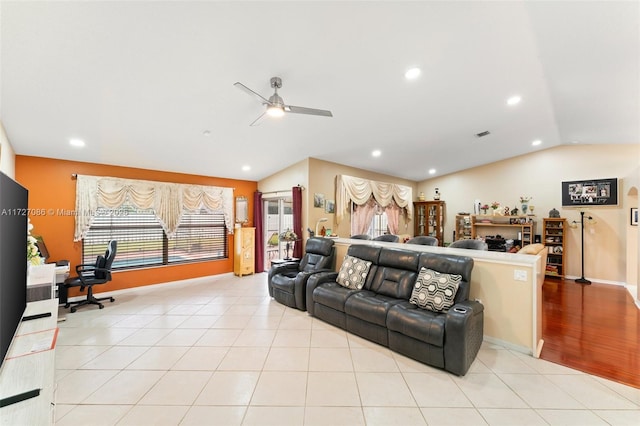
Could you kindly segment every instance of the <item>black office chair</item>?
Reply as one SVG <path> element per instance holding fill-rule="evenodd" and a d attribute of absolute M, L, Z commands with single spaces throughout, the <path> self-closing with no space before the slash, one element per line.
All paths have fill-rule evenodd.
<path fill-rule="evenodd" d="M 112 280 L 111 271 L 112 266 L 117 250 L 117 241 L 111 240 L 108 244 L 107 249 L 104 256 L 99 255 L 94 264 L 81 264 L 76 266 L 76 270 L 77 276 L 65 280 L 64 286 L 67 290 L 71 287 L 80 287 L 81 292 L 87 287 L 87 298 L 78 302 L 68 302 L 63 306 L 68 309 L 72 304 L 71 311 L 72 313 L 76 311 L 77 307 L 85 305 L 94 304 L 99 306 L 99 309 L 103 309 L 104 305 L 100 302 L 106 300 L 114 302 L 114 297 L 95 298 L 93 294 L 93 286 L 107 283 Z"/>
<path fill-rule="evenodd" d="M 356 239 L 367 240 L 371 240 L 371 236 L 367 234 L 356 234 L 358 235 L 354 235 L 350 236 L 350 239 Z"/>
<path fill-rule="evenodd" d="M 462 239 L 453 242 L 447 247 L 454 248 L 480 250 L 487 251 L 488 247 L 487 243 L 483 241 L 474 239 Z"/>
<path fill-rule="evenodd" d="M 424 245 L 433 246 L 438 246 L 438 242 L 439 243 L 437 238 L 432 236 L 417 236 L 410 239 L 405 243 L 409 244 Z"/>
<path fill-rule="evenodd" d="M 377 237 L 373 238 L 373 242 L 374 241 L 393 242 L 395 242 L 393 243 L 399 242 L 399 238 L 397 235 L 391 234 L 384 234 Z"/>
<path fill-rule="evenodd" d="M 320 237 L 312 237 L 307 240 L 304 255 L 299 261 L 292 261 L 272 266 L 268 274 L 268 291 L 270 296 L 284 305 L 306 311 L 306 289 L 308 279 L 315 273 L 326 271 L 333 271 L 335 256 L 334 240 Z"/>

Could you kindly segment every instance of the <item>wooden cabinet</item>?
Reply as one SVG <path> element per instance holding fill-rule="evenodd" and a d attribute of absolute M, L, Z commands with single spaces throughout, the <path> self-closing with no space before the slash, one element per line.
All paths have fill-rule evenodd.
<path fill-rule="evenodd" d="M 444 246 L 444 225 L 445 203 L 444 201 L 426 201 L 422 202 L 414 202 L 414 236 L 432 236 L 437 238 L 440 246 Z"/>
<path fill-rule="evenodd" d="M 235 228 L 234 243 L 234 274 L 240 276 L 251 274 L 255 273 L 255 227 L 241 227 L 239 228 Z"/>
<path fill-rule="evenodd" d="M 471 215 L 472 232 L 471 237 L 475 239 L 478 237 L 484 238 L 487 242 L 491 251 L 493 246 L 490 242 L 494 240 L 506 239 L 520 240 L 522 247 L 532 243 L 534 239 L 535 231 L 535 222 L 533 216 L 500 216 L 478 215 Z M 495 251 L 505 251 L 496 245 Z"/>
<path fill-rule="evenodd" d="M 564 277 L 565 273 L 565 263 L 564 259 L 566 258 L 565 245 L 566 219 L 562 218 L 545 218 L 543 221 L 543 233 L 542 242 L 548 247 L 547 264 L 545 273 L 547 276 Z"/>
<path fill-rule="evenodd" d="M 471 219 L 471 215 L 467 214 L 468 215 L 462 215 L 458 214 L 456 217 L 455 240 L 471 239 L 472 232 Z"/>

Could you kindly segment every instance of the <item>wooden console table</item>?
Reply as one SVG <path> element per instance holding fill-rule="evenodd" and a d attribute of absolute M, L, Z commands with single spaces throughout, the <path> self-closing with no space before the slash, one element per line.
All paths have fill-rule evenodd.
<path fill-rule="evenodd" d="M 58 330 L 57 325 L 57 316 L 58 306 L 57 299 L 50 299 L 27 303 L 24 316 L 44 314 L 51 315 L 27 321 L 20 324 L 9 351 L 0 371 L 0 400 L 9 400 L 20 395 L 37 395 L 0 408 L 1 425 L 47 425 L 54 424 L 54 398 L 55 348 Z"/>

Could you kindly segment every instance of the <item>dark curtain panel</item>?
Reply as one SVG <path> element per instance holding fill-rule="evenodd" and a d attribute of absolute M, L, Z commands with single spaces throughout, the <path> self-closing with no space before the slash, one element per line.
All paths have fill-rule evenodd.
<path fill-rule="evenodd" d="M 264 272 L 264 252 L 263 209 L 262 193 L 259 190 L 254 193 L 254 204 L 253 202 L 254 211 L 255 241 L 255 272 L 257 273 Z"/>
<path fill-rule="evenodd" d="M 302 189 L 299 185 L 292 188 L 293 214 L 293 231 L 297 234 L 298 238 L 294 246 L 293 255 L 294 258 L 302 258 L 302 236 L 303 238 L 302 229 Z"/>

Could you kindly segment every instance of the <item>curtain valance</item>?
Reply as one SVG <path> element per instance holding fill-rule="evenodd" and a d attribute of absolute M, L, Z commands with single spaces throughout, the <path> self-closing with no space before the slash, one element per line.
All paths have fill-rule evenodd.
<path fill-rule="evenodd" d="M 392 200 L 401 208 L 405 210 L 407 215 L 407 219 L 410 220 L 412 216 L 412 188 L 407 186 L 358 178 L 346 175 L 338 175 L 336 184 L 336 220 L 339 225 L 345 213 L 349 210 L 349 203 L 353 202 L 358 205 L 364 205 L 372 196 L 380 206 L 385 207 L 389 205 Z"/>
<path fill-rule="evenodd" d="M 183 210 L 195 210 L 203 208 L 210 212 L 219 211 L 223 213 L 226 227 L 231 234 L 233 230 L 233 189 L 219 187 L 161 182 L 105 177 L 78 175 L 76 187 L 76 223 L 74 237 L 74 241 L 80 241 L 87 233 L 96 214 L 98 208 L 106 208 L 115 209 L 126 203 L 145 210 L 152 210 L 169 238 L 173 237 L 180 221 Z"/>

